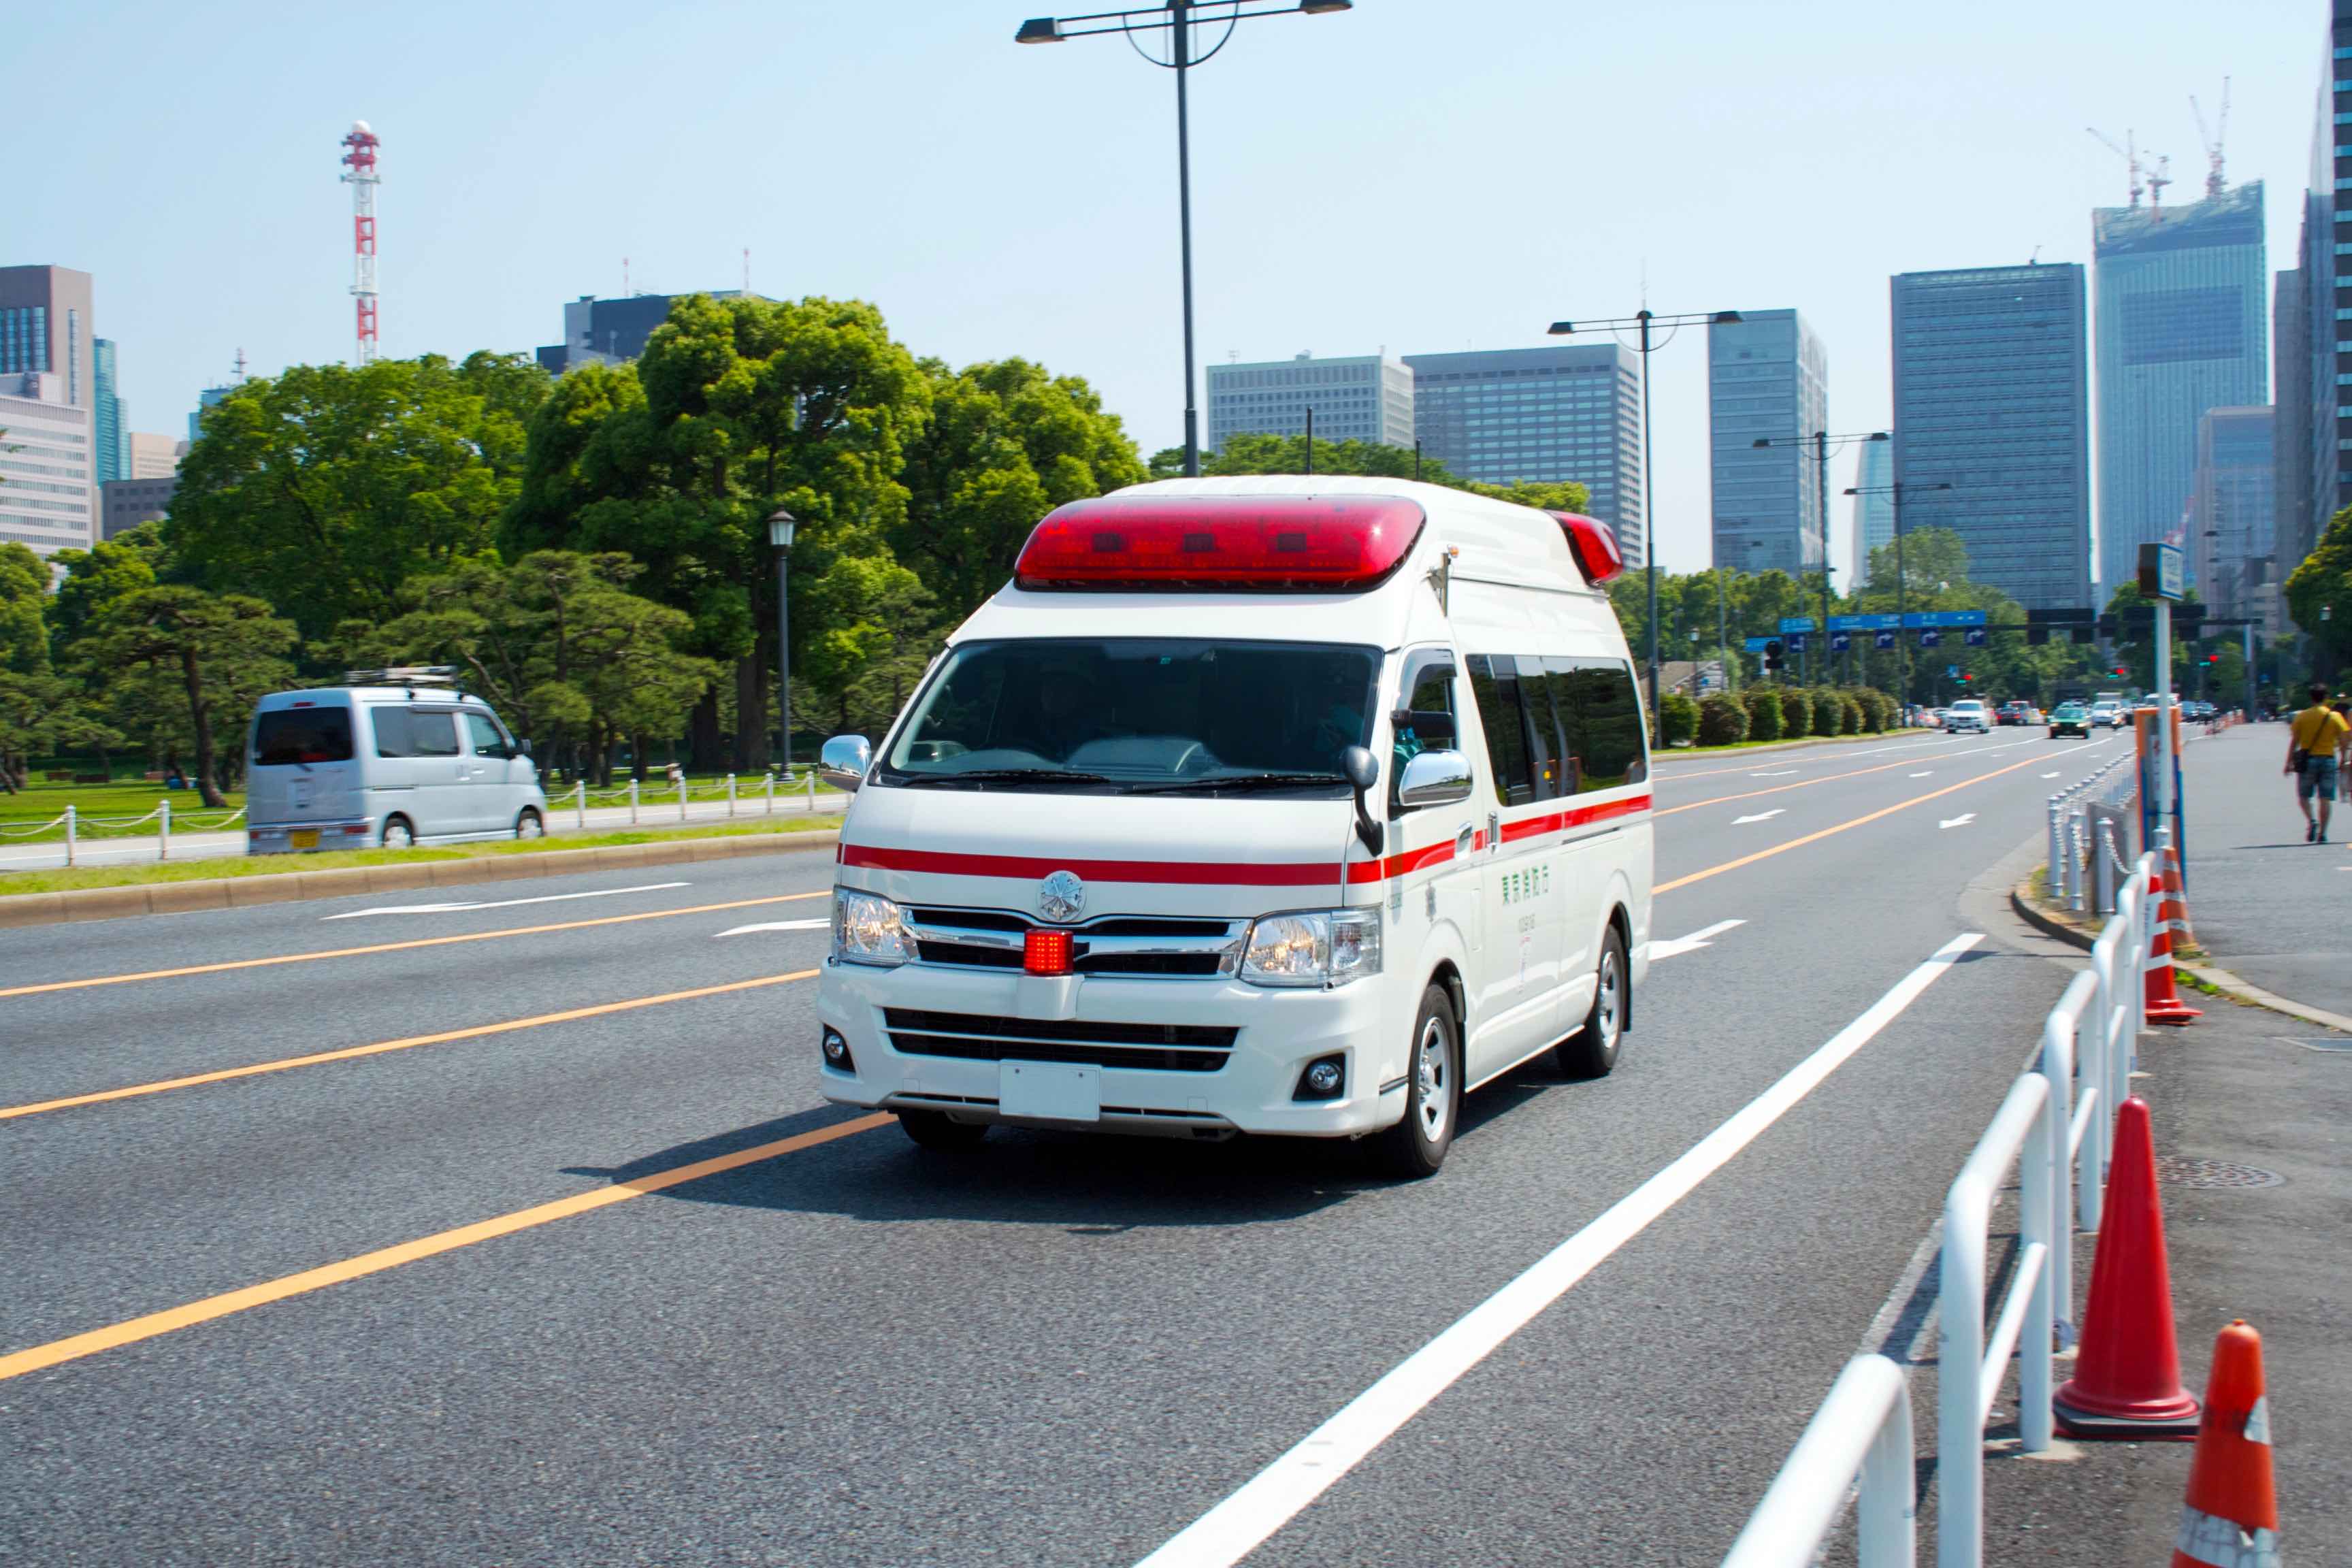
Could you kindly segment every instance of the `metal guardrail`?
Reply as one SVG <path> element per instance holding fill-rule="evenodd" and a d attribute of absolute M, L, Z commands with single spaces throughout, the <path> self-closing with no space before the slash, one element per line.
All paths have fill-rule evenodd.
<path fill-rule="evenodd" d="M 2129 753 L 2113 760 L 2047 799 L 2047 879 L 2052 898 L 2075 912 L 2112 912 L 2095 899 L 2087 869 L 2094 866 L 2099 847 L 2093 824 L 2095 805 L 2120 811 L 2137 796 L 2138 773 Z"/>
<path fill-rule="evenodd" d="M 2019 1363 L 2018 1426 L 2025 1451 L 2044 1451 L 2053 1439 L 2053 1354 L 2074 1339 L 2071 1321 L 2073 1230 L 2096 1231 L 2112 1147 L 2112 1110 L 2126 1094 L 2145 1006 L 2140 971 L 2153 912 L 2148 889 L 2157 857 L 2141 855 L 2116 893 L 2117 909 L 2094 945 L 2091 968 L 2075 975 L 2045 1019 L 2036 1063 L 2018 1078 L 1948 1191 L 1943 1215 L 1937 1375 L 1938 1568 L 1981 1568 L 1984 1426 L 2013 1358 Z M 1859 1476 L 1857 1543 L 1861 1568 L 1908 1567 L 1914 1562 L 1912 1432 L 1906 1371 L 1881 1354 L 1850 1361 L 1724 1561 L 1726 1568 L 1793 1568 L 1812 1563 Z M 1985 1327 L 1990 1223 L 1995 1200 L 2012 1163 L 2019 1171 L 2019 1251 L 1989 1336 Z"/>

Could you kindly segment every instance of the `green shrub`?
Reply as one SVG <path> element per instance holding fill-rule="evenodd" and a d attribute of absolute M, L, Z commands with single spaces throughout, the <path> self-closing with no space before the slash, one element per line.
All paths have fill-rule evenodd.
<path fill-rule="evenodd" d="M 1841 695 L 1832 688 L 1819 688 L 1811 693 L 1812 702 L 1813 735 L 1828 737 L 1837 735 L 1840 731 L 1843 718 L 1843 703 Z"/>
<path fill-rule="evenodd" d="M 1689 742 L 1697 734 L 1700 722 L 1700 705 L 1687 695 L 1678 692 L 1669 692 L 1663 697 L 1661 703 L 1661 721 L 1666 743 L 1673 744 Z"/>
<path fill-rule="evenodd" d="M 1769 687 L 1751 687 L 1744 695 L 1748 721 L 1746 738 L 1756 741 L 1771 741 L 1782 737 L 1784 719 L 1780 693 Z"/>
<path fill-rule="evenodd" d="M 1788 687 L 1780 689 L 1779 695 L 1781 712 L 1780 734 L 1785 738 L 1797 739 L 1811 734 L 1812 701 L 1811 694 L 1802 688 Z"/>
<path fill-rule="evenodd" d="M 1866 718 L 1864 705 L 1858 695 L 1850 689 L 1839 693 L 1841 712 L 1840 733 L 1846 735 L 1857 735 L 1864 731 Z"/>
<path fill-rule="evenodd" d="M 1860 694 L 1864 710 L 1866 732 L 1883 733 L 1894 727 L 1897 708 L 1894 699 L 1885 691 L 1875 689 L 1864 689 Z"/>
<path fill-rule="evenodd" d="M 1703 699 L 1698 705 L 1696 736 L 1700 744 L 1707 746 L 1735 744 L 1748 737 L 1749 714 L 1739 702 L 1727 694 L 1714 693 Z"/>

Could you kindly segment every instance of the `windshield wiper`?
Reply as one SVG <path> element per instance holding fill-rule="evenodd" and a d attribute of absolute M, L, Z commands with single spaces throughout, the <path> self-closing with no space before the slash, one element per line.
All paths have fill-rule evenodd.
<path fill-rule="evenodd" d="M 907 773 L 899 775 L 907 784 L 997 784 L 1050 782 L 1086 784 L 1101 784 L 1110 782 L 1107 776 L 1092 773 L 1047 768 L 1003 768 L 946 773 Z"/>
<path fill-rule="evenodd" d="M 1288 786 L 1346 784 L 1348 779 L 1335 773 L 1265 772 L 1213 776 L 1168 784 L 1129 786 L 1126 794 L 1204 793 L 1220 790 L 1249 791 Z"/>

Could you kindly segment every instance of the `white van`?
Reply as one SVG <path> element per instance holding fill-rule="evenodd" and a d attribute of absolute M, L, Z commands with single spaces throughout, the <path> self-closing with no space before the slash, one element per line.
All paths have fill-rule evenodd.
<path fill-rule="evenodd" d="M 1010 583 L 958 629 L 878 750 L 853 735 L 825 743 L 825 775 L 856 793 L 841 829 L 831 954 L 819 984 L 821 1088 L 829 1100 L 892 1110 L 919 1144 L 968 1145 L 998 1121 L 1214 1138 L 1243 1132 L 1334 1138 L 1381 1134 L 1390 1168 L 1409 1177 L 1436 1171 L 1457 1127 L 1464 1093 L 1549 1050 L 1577 1077 L 1609 1072 L 1646 969 L 1654 869 L 1646 725 L 1624 639 L 1600 584 L 1622 566 L 1606 526 L 1419 483 L 1376 479 L 1259 477 L 1160 481 L 1057 509 L 1035 528 Z"/>
<path fill-rule="evenodd" d="M 456 690 L 440 670 L 357 672 L 351 686 L 277 693 L 262 699 L 252 720 L 247 746 L 248 852 L 257 854 L 373 847 L 402 847 L 423 841 L 508 837 L 536 838 L 545 831 L 546 802 L 526 742 L 517 742 L 485 700 Z"/>

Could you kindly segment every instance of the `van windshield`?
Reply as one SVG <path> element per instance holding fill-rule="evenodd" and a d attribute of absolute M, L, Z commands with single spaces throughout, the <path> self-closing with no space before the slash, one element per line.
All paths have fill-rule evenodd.
<path fill-rule="evenodd" d="M 251 760 L 255 766 L 301 765 L 350 761 L 352 756 L 352 731 L 350 710 L 340 706 L 264 710 L 256 717 Z"/>
<path fill-rule="evenodd" d="M 1342 752 L 1370 737 L 1381 655 L 1377 648 L 1338 645 L 1155 639 L 1027 639 L 963 644 L 951 650 L 922 691 L 883 763 L 882 782 L 910 786 L 1035 789 L 1092 793 L 1297 793 L 1343 795 Z"/>

